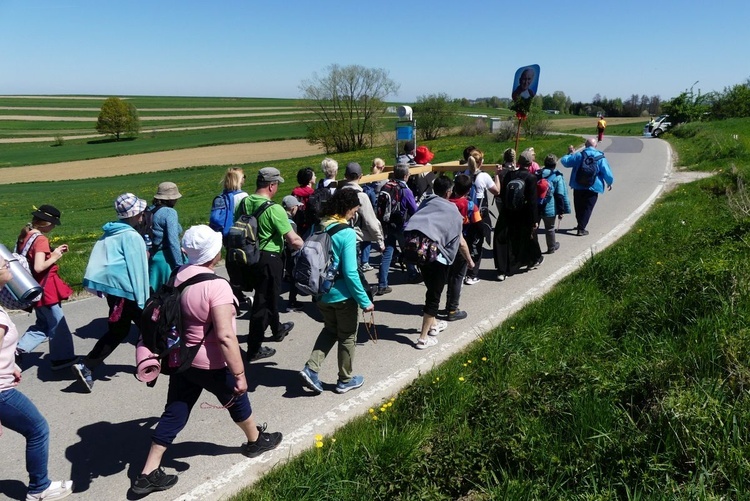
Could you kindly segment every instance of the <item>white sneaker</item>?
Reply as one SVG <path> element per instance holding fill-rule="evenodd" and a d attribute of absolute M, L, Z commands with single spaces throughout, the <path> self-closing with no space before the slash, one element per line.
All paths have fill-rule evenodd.
<path fill-rule="evenodd" d="M 41 500 L 48 501 L 52 501 L 62 499 L 70 495 L 73 491 L 73 480 L 67 480 L 65 481 L 52 481 L 48 488 L 41 492 L 35 493 L 27 493 L 26 500 L 29 501 L 37 501 Z"/>
<path fill-rule="evenodd" d="M 436 337 L 426 337 L 428 338 L 418 340 L 416 346 L 417 349 L 426 349 L 437 345 L 438 341 Z"/>
<path fill-rule="evenodd" d="M 480 282 L 480 279 L 479 279 L 475 277 L 465 277 L 464 282 L 465 285 L 472 285 L 476 284 Z"/>
<path fill-rule="evenodd" d="M 448 325 L 448 322 L 444 320 L 437 320 L 433 325 L 428 331 L 428 335 L 431 336 L 437 336 L 438 334 L 446 329 Z"/>

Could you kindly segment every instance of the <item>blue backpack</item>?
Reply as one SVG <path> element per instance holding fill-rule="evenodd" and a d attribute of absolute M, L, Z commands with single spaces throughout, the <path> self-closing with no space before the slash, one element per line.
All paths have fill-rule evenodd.
<path fill-rule="evenodd" d="M 595 155 L 590 155 L 584 150 L 582 153 L 582 161 L 581 165 L 577 170 L 575 179 L 576 183 L 585 188 L 593 186 L 599 173 L 598 163 L 600 159 L 605 158 L 603 154 L 599 153 Z"/>
<path fill-rule="evenodd" d="M 241 192 L 239 189 L 232 191 L 225 191 L 214 198 L 210 212 L 209 221 L 209 225 L 214 231 L 221 232 L 223 236 L 227 235 L 234 222 L 234 195 Z"/>

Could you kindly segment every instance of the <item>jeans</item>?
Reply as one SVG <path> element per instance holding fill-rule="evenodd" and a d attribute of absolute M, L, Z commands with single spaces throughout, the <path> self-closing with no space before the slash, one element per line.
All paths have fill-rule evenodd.
<path fill-rule="evenodd" d="M 362 241 L 361 244 L 361 252 L 360 265 L 369 264 L 370 255 L 372 246 L 372 242 L 366 242 Z"/>
<path fill-rule="evenodd" d="M 334 345 L 338 342 L 338 382 L 347 383 L 352 379 L 352 362 L 354 357 L 359 321 L 358 317 L 359 309 L 355 300 L 348 299 L 337 303 L 325 303 L 318 301 L 317 306 L 323 316 L 324 326 L 316 340 L 307 365 L 312 371 L 319 372 L 324 360 Z"/>
<path fill-rule="evenodd" d="M 28 492 L 33 494 L 44 491 L 51 483 L 48 476 L 49 428 L 47 422 L 32 402 L 22 393 L 14 389 L 10 389 L 0 392 L 0 421 L 3 426 L 24 436 L 26 440 L 26 468 L 29 475 L 29 481 Z"/>
<path fill-rule="evenodd" d="M 404 246 L 404 237 L 403 230 L 388 230 L 385 240 L 385 248 L 382 253 L 381 262 L 378 275 L 378 288 L 384 288 L 388 286 L 388 273 L 393 257 L 397 243 L 402 250 Z M 412 264 L 406 264 L 407 270 L 409 278 L 418 276 L 419 272 L 416 266 Z"/>
<path fill-rule="evenodd" d="M 39 306 L 33 309 L 36 315 L 36 323 L 29 327 L 18 343 L 17 348 L 26 353 L 33 351 L 40 343 L 49 338 L 49 347 L 50 359 L 54 361 L 60 361 L 74 358 L 74 350 L 72 336 L 68 326 L 60 303 L 47 306 Z"/>

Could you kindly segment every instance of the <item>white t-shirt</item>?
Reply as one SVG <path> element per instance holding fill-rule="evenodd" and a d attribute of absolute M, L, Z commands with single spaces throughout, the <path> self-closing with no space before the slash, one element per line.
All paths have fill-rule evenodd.
<path fill-rule="evenodd" d="M 482 171 L 477 174 L 475 179 L 474 184 L 476 195 L 478 201 L 484 199 L 486 191 L 487 190 L 495 185 L 494 181 L 488 173 Z"/>

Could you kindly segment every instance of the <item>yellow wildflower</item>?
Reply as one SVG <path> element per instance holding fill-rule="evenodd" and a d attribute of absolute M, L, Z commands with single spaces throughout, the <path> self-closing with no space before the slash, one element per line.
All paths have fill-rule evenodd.
<path fill-rule="evenodd" d="M 323 437 L 321 434 L 316 434 L 314 438 L 315 438 L 316 441 L 322 441 Z"/>
<path fill-rule="evenodd" d="M 317 449 L 318 448 L 322 448 L 324 444 L 323 443 L 322 441 L 316 441 L 315 445 Z"/>
<path fill-rule="evenodd" d="M 458 378 L 460 382 L 461 380 L 461 382 L 465 381 L 465 378 L 462 376 Z"/>

